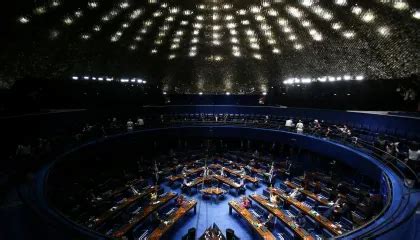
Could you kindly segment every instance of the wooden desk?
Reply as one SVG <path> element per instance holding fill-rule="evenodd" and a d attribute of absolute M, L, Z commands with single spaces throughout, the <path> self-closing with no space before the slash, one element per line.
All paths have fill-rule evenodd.
<path fill-rule="evenodd" d="M 166 232 L 170 230 L 171 227 L 180 219 L 189 212 L 192 208 L 196 209 L 197 202 L 194 200 L 190 200 L 185 203 L 173 213 L 172 213 L 168 219 L 168 224 L 162 223 L 153 231 L 149 237 L 150 240 L 156 240 L 161 238 Z M 197 210 L 193 211 L 196 212 L 196 211 Z"/>
<path fill-rule="evenodd" d="M 214 178 L 236 189 L 237 189 L 241 187 L 240 184 L 239 184 L 235 182 L 231 179 L 220 175 L 213 175 Z"/>
<path fill-rule="evenodd" d="M 279 189 L 273 188 L 269 188 L 270 192 L 279 196 L 283 199 L 289 204 L 290 204 L 294 206 L 303 212 L 307 215 L 314 219 L 322 226 L 327 229 L 335 235 L 339 235 L 343 234 L 343 230 L 338 226 L 328 219 L 309 207 L 305 205 L 301 202 L 288 196 L 285 192 Z"/>
<path fill-rule="evenodd" d="M 232 209 L 233 209 L 242 217 L 249 223 L 262 239 L 269 240 L 274 240 L 276 239 L 272 233 L 256 218 L 245 208 L 242 207 L 238 202 L 234 201 L 230 201 L 229 204 L 229 213 L 232 214 Z"/>
<path fill-rule="evenodd" d="M 199 177 L 193 180 L 188 187 L 191 188 L 195 187 L 200 184 L 204 183 L 204 182 L 209 180 L 212 178 L 209 176 L 207 177 Z"/>
<path fill-rule="evenodd" d="M 184 175 L 183 174 L 179 174 L 177 175 L 172 175 L 167 177 L 168 180 L 172 182 L 183 179 L 184 177 Z M 187 174 L 186 175 L 186 176 L 190 176 L 198 173 L 204 170 L 202 169 L 204 168 L 200 167 L 198 168 L 197 168 L 189 170 Z"/>
<path fill-rule="evenodd" d="M 284 223 L 291 229 L 302 239 L 309 240 L 313 240 L 314 238 L 303 228 L 297 225 L 294 220 L 293 220 L 277 207 L 273 205 L 267 200 L 263 197 L 259 195 L 255 194 L 251 194 L 250 198 L 258 203 L 283 222 Z"/>
<path fill-rule="evenodd" d="M 254 167 L 248 168 L 246 164 L 234 162 L 226 159 L 221 159 L 222 161 L 233 165 L 239 168 L 242 167 L 249 169 L 253 172 L 257 174 L 262 176 L 266 174 L 267 172 L 266 170 L 259 168 Z M 275 172 L 284 173 L 286 172 L 286 169 L 282 168 L 275 168 L 274 170 Z"/>
<path fill-rule="evenodd" d="M 225 190 L 221 188 L 213 187 L 209 188 L 207 188 L 200 190 L 201 193 L 210 195 L 214 195 L 219 196 L 226 193 L 226 190 Z"/>
<path fill-rule="evenodd" d="M 129 222 L 113 233 L 113 237 L 122 237 L 136 225 L 143 220 L 147 218 L 150 214 L 158 209 L 163 206 L 171 200 L 176 197 L 177 193 L 169 192 L 164 195 L 164 196 L 160 198 L 156 201 L 152 202 L 147 206 L 143 208 L 143 210 L 131 218 Z"/>
<path fill-rule="evenodd" d="M 242 175 L 240 174 L 236 171 L 226 167 L 225 166 L 224 171 L 225 171 L 230 174 L 238 177 L 242 177 L 243 176 L 245 180 L 254 184 L 258 184 L 259 180 L 258 178 L 255 178 L 248 175 Z M 221 169 L 223 166 L 219 164 L 211 164 L 210 166 L 209 164 L 209 168 L 217 168 Z"/>
<path fill-rule="evenodd" d="M 119 204 L 115 206 L 114 206 L 98 217 L 94 219 L 93 223 L 93 227 L 96 228 L 107 220 L 114 216 L 119 212 L 121 211 L 135 202 L 157 190 L 158 189 L 154 186 L 150 186 L 142 191 L 139 195 L 135 195 L 129 198 L 126 198 L 125 201 L 124 201 Z"/>
<path fill-rule="evenodd" d="M 109 196 L 103 198 L 105 199 L 109 199 L 128 189 L 129 186 L 134 184 L 141 183 L 139 182 L 144 181 L 144 179 L 132 179 L 124 184 L 124 186 L 122 186 L 114 190 L 109 193 Z"/>
<path fill-rule="evenodd" d="M 327 206 L 329 203 L 328 199 L 322 198 L 317 195 L 314 193 L 310 191 L 303 189 L 298 191 L 309 197 L 315 200 L 320 204 Z M 289 187 L 294 189 L 298 188 L 302 188 L 301 187 L 292 182 L 288 181 L 284 181 L 285 185 Z"/>

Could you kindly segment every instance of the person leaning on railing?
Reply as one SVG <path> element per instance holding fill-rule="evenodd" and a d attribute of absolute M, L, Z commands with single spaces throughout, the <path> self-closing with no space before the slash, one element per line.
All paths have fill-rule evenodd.
<path fill-rule="evenodd" d="M 420 148 L 418 143 L 416 142 L 412 142 L 409 147 L 408 152 L 408 156 L 406 160 L 405 160 L 408 165 L 413 169 L 416 171 L 417 171 L 420 165 Z"/>

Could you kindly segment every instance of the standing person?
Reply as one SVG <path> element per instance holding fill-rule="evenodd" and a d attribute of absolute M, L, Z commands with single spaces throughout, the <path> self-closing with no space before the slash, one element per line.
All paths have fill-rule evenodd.
<path fill-rule="evenodd" d="M 128 131 L 130 132 L 133 131 L 134 124 L 132 120 L 130 119 L 129 118 L 126 124 L 127 130 Z"/>
<path fill-rule="evenodd" d="M 156 186 L 159 185 L 159 171 L 158 166 L 155 160 L 154 168 L 155 174 Z"/>
<path fill-rule="evenodd" d="M 409 147 L 408 152 L 408 156 L 407 161 L 406 159 L 408 165 L 415 170 L 417 169 L 420 164 L 420 150 L 419 146 L 416 142 L 412 142 Z"/>
<path fill-rule="evenodd" d="M 269 171 L 266 175 L 268 179 L 266 180 L 268 180 L 269 186 L 273 186 L 274 170 L 274 163 L 272 163 Z"/>
<path fill-rule="evenodd" d="M 143 127 L 144 125 L 144 120 L 142 118 L 138 117 L 136 125 L 139 127 Z"/>
<path fill-rule="evenodd" d="M 288 119 L 287 121 L 286 119 L 285 126 L 285 127 L 292 128 L 294 126 L 293 121 L 293 119 Z"/>
<path fill-rule="evenodd" d="M 297 133 L 303 133 L 304 125 L 302 121 L 300 119 L 296 125 L 296 129 Z"/>
<path fill-rule="evenodd" d="M 225 167 L 223 166 L 220 171 L 220 175 L 223 176 L 227 175 L 224 173 L 224 171 Z"/>
<path fill-rule="evenodd" d="M 321 130 L 321 126 L 318 120 L 316 119 L 315 118 L 313 125 L 313 130 L 315 134 L 318 134 Z"/>
<path fill-rule="evenodd" d="M 325 132 L 325 136 L 324 134 L 325 138 L 329 138 L 332 131 L 330 127 L 327 127 L 326 131 Z"/>

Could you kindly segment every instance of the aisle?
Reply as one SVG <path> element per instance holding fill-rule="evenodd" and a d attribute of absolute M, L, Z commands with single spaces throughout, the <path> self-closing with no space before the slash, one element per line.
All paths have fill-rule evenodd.
<path fill-rule="evenodd" d="M 231 200 L 240 200 L 240 196 L 236 197 L 234 192 L 225 194 L 225 198 L 220 200 L 217 202 L 213 199 L 202 199 L 201 194 L 194 191 L 190 196 L 186 194 L 187 198 L 193 198 L 198 201 L 197 210 L 197 214 L 189 217 L 177 224 L 177 227 L 167 234 L 167 239 L 181 239 L 182 236 L 188 232 L 188 229 L 195 227 L 197 230 L 197 238 L 209 227 L 214 223 L 216 223 L 225 235 L 226 229 L 230 228 L 234 230 L 236 235 L 240 238 L 245 240 L 248 239 L 254 239 L 257 237 L 253 232 L 251 227 L 238 216 L 234 215 L 229 215 L 229 209 L 228 202 Z M 179 193 L 181 193 L 180 187 L 174 188 L 169 187 L 166 182 L 160 185 L 167 191 L 173 191 Z M 260 195 L 266 187 L 263 183 L 260 183 L 258 188 L 254 191 Z M 254 192 L 247 188 L 246 191 L 246 196 Z"/>

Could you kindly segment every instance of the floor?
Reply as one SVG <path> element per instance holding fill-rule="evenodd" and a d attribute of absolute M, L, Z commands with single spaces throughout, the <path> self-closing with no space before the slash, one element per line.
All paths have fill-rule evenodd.
<path fill-rule="evenodd" d="M 206 229 L 216 223 L 223 233 L 225 234 L 227 229 L 229 228 L 234 230 L 236 236 L 243 240 L 250 239 L 258 239 L 258 237 L 253 231 L 251 227 L 239 216 L 235 212 L 231 215 L 229 215 L 229 209 L 228 202 L 231 200 L 239 200 L 241 196 L 237 196 L 233 189 L 230 193 L 225 194 L 225 198 L 217 201 L 214 198 L 210 199 L 202 199 L 201 194 L 194 191 L 189 195 L 185 195 L 188 197 L 197 200 L 197 213 L 194 215 L 193 211 L 192 211 L 166 235 L 166 239 L 179 239 L 188 232 L 188 229 L 192 228 L 196 228 L 196 236 L 197 238 L 203 234 Z M 267 187 L 261 182 L 258 187 L 254 191 L 247 188 L 245 194 L 248 195 L 254 192 L 260 194 Z M 180 187 L 169 187 L 166 182 L 161 185 L 166 191 L 171 191 L 181 193 Z"/>

